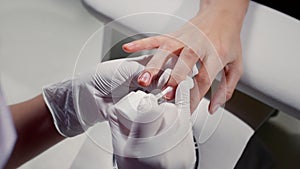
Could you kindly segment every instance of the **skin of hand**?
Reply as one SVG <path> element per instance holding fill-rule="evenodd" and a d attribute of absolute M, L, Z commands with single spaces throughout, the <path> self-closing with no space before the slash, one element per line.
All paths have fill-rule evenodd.
<path fill-rule="evenodd" d="M 59 142 L 65 138 L 55 129 L 54 122 L 41 94 L 39 96 L 21 103 L 18 103 L 10 106 L 10 108 L 12 115 L 17 134 L 17 141 L 14 148 L 10 158 L 5 167 L 7 169 L 16 168 L 28 161 L 49 148 L 55 144 Z"/>
<path fill-rule="evenodd" d="M 147 65 L 145 69 L 138 78 L 138 83 L 143 86 L 147 86 L 151 84 L 152 80 L 157 78 L 157 74 L 161 68 L 171 56 L 175 54 L 179 57 L 166 86 L 171 86 L 175 89 L 167 94 L 165 98 L 170 99 L 174 98 L 174 94 L 177 86 L 186 76 L 198 61 L 201 65 L 198 74 L 194 76 L 194 87 L 191 93 L 191 109 L 194 110 L 199 102 L 209 89 L 217 74 L 222 70 L 222 78 L 217 90 L 213 95 L 209 107 L 209 112 L 213 113 L 222 105 L 230 99 L 239 80 L 243 72 L 242 63 L 242 52 L 240 34 L 244 18 L 249 4 L 249 0 L 203 0 L 200 4 L 200 9 L 197 15 L 175 32 L 165 35 L 160 35 L 137 40 L 123 45 L 123 50 L 130 53 L 143 50 L 158 49 L 154 56 Z"/>

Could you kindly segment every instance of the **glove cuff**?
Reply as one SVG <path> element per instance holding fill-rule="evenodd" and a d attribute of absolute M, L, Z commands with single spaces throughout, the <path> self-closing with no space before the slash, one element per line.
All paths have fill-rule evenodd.
<path fill-rule="evenodd" d="M 75 136 L 84 132 L 84 130 L 81 125 L 78 119 L 75 109 L 74 109 L 72 93 L 72 80 L 68 80 L 45 87 L 43 87 L 42 91 L 44 100 L 51 114 L 54 121 L 54 124 L 56 128 L 60 134 L 66 137 L 70 137 Z"/>

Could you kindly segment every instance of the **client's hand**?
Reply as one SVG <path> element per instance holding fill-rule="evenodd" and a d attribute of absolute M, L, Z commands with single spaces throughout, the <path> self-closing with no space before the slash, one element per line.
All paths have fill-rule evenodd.
<path fill-rule="evenodd" d="M 140 91 L 131 93 L 115 104 L 113 112 L 109 117 L 109 122 L 111 129 L 113 141 L 114 154 L 116 155 L 117 164 L 119 169 L 129 169 L 133 168 L 154 169 L 172 168 L 173 169 L 193 169 L 195 162 L 195 152 L 190 119 L 190 89 L 194 86 L 192 81 L 190 78 L 180 83 L 176 91 L 175 104 L 166 102 L 161 104 L 157 104 L 157 98 L 152 94 L 147 94 Z"/>
<path fill-rule="evenodd" d="M 153 79 L 158 78 L 157 74 L 161 68 L 170 57 L 175 54 L 179 57 L 178 61 L 172 71 L 171 78 L 167 81 L 167 86 L 172 86 L 175 90 L 178 83 L 185 79 L 186 75 L 190 72 L 194 65 L 198 62 L 202 65 L 198 74 L 194 77 L 195 81 L 195 85 L 198 89 L 198 100 L 202 99 L 210 87 L 218 72 L 224 70 L 220 86 L 217 91 L 212 97 L 210 102 L 209 111 L 212 113 L 216 111 L 220 105 L 223 105 L 226 101 L 230 99 L 239 80 L 243 72 L 242 65 L 242 52 L 240 34 L 244 18 L 248 4 L 248 0 L 232 0 L 235 2 L 229 3 L 228 1 L 210 0 L 203 0 L 201 3 L 201 9 L 197 15 L 179 29 L 166 35 L 162 35 L 150 37 L 134 41 L 127 44 L 123 45 L 123 49 L 129 53 L 143 50 L 158 49 L 154 56 L 141 74 L 139 79 L 139 83 L 144 86 L 150 85 Z M 174 91 L 168 94 L 167 97 L 174 98 Z"/>

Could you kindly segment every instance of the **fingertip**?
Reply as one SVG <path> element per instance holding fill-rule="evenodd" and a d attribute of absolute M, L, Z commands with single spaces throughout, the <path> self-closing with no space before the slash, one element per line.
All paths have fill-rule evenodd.
<path fill-rule="evenodd" d="M 132 42 L 128 43 L 127 43 L 122 46 L 123 50 L 126 52 L 130 52 L 134 50 L 135 44 Z"/>
<path fill-rule="evenodd" d="M 209 112 L 212 116 L 217 110 L 218 112 L 219 107 L 220 109 L 221 104 L 218 103 L 212 104 L 212 102 L 209 106 Z"/>
<path fill-rule="evenodd" d="M 151 73 L 147 71 L 143 71 L 139 76 L 137 80 L 139 84 L 140 85 L 144 87 L 146 87 L 150 85 L 152 77 Z"/>
<path fill-rule="evenodd" d="M 212 106 L 213 107 L 211 100 L 208 107 L 208 113 L 211 115 L 213 115 L 214 111 L 213 113 L 213 110 Z"/>

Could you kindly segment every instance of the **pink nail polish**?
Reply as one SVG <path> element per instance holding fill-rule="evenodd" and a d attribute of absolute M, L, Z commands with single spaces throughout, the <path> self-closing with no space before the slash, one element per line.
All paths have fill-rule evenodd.
<path fill-rule="evenodd" d="M 147 83 L 148 83 L 150 79 L 150 75 L 151 76 L 149 72 L 145 72 L 139 76 L 139 80 L 144 82 Z"/>

